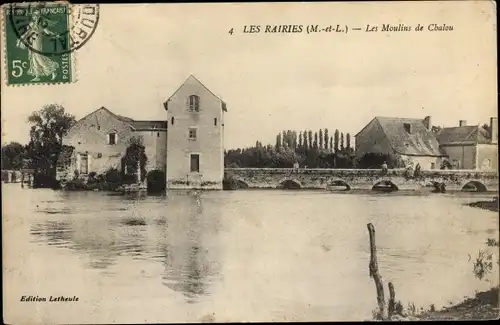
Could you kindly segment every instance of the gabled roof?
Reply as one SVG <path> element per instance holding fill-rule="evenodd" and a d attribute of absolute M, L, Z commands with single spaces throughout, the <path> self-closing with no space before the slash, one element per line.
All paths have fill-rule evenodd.
<path fill-rule="evenodd" d="M 221 98 L 216 95 L 202 83 L 193 75 L 190 75 L 184 82 L 165 102 L 165 103 L 169 101 L 189 80 L 193 80 L 195 81 L 199 84 L 211 94 L 219 100 L 221 101 L 223 111 L 227 112 L 227 108 L 226 104 Z M 168 110 L 167 106 L 165 105 L 166 110 Z"/>
<path fill-rule="evenodd" d="M 167 128 L 167 122 L 165 121 L 130 121 L 132 122 L 128 122 L 133 126 L 136 131 L 145 130 L 156 130 L 154 129 L 161 130 L 166 130 Z"/>
<path fill-rule="evenodd" d="M 166 121 L 152 121 L 142 120 L 138 121 L 121 115 L 115 114 L 105 107 L 102 107 L 88 114 L 79 120 L 77 123 L 92 114 L 100 110 L 104 110 L 105 111 L 117 119 L 129 125 L 134 131 L 155 130 L 159 129 L 160 130 L 167 130 L 167 125 Z"/>
<path fill-rule="evenodd" d="M 378 122 L 386 136 L 391 146 L 396 153 L 412 156 L 447 156 L 440 150 L 438 141 L 432 132 L 426 128 L 422 119 L 401 118 L 387 117 L 377 117 L 374 119 Z M 411 132 L 408 132 L 405 128 L 405 124 L 411 127 Z"/>
<path fill-rule="evenodd" d="M 441 129 L 436 135 L 438 141 L 440 145 L 468 144 L 486 144 L 491 143 L 490 138 L 489 132 L 482 127 L 476 125 L 474 126 L 470 126 L 448 127 Z"/>

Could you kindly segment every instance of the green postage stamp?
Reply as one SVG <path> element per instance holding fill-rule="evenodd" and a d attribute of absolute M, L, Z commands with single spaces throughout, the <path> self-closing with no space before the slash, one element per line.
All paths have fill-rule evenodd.
<path fill-rule="evenodd" d="M 72 5 L 67 2 L 53 2 L 35 3 L 31 2 L 3 5 L 2 10 L 3 17 L 4 45 L 3 52 L 7 85 L 52 84 L 70 83 L 75 81 L 74 55 L 76 50 L 82 46 L 92 35 L 97 25 L 98 17 L 98 5 Z"/>

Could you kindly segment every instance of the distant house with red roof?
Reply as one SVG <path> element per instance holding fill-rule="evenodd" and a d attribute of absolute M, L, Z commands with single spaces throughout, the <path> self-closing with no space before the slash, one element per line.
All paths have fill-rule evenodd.
<path fill-rule="evenodd" d="M 458 127 L 442 128 L 434 133 L 431 122 L 431 116 L 422 119 L 383 117 L 375 117 L 355 136 L 356 146 L 356 156 L 360 158 L 367 153 L 395 155 L 406 163 L 420 164 L 422 169 L 439 169 L 445 160 L 450 162 L 453 167 L 459 169 L 498 169 L 497 141 L 498 137 L 496 117 L 490 120 L 490 131 L 478 126 L 466 126 L 463 120 Z"/>

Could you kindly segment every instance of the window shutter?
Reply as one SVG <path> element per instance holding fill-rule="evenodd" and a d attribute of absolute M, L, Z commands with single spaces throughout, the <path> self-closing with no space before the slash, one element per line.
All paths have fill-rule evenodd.
<path fill-rule="evenodd" d="M 189 110 L 190 108 L 190 97 L 187 97 L 186 102 L 186 109 Z"/>
<path fill-rule="evenodd" d="M 107 140 L 106 144 L 110 144 L 110 134 L 109 133 L 105 136 L 107 136 Z"/>

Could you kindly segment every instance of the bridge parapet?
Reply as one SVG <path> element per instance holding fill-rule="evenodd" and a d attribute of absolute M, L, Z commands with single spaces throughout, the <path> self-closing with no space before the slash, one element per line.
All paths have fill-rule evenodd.
<path fill-rule="evenodd" d="M 291 168 L 225 168 L 225 177 L 233 179 L 247 187 L 254 188 L 276 188 L 283 187 L 284 183 L 294 182 L 295 187 L 324 189 L 335 183 L 343 183 L 349 189 L 371 189 L 376 183 L 390 183 L 401 189 L 416 189 L 420 187 L 431 186 L 438 184 L 444 184 L 447 189 L 460 189 L 471 182 L 482 188 L 493 190 L 498 190 L 498 173 L 490 171 L 462 170 L 422 170 L 416 175 L 403 169 L 390 169 L 384 174 L 381 169 L 303 169 L 295 170 Z"/>

